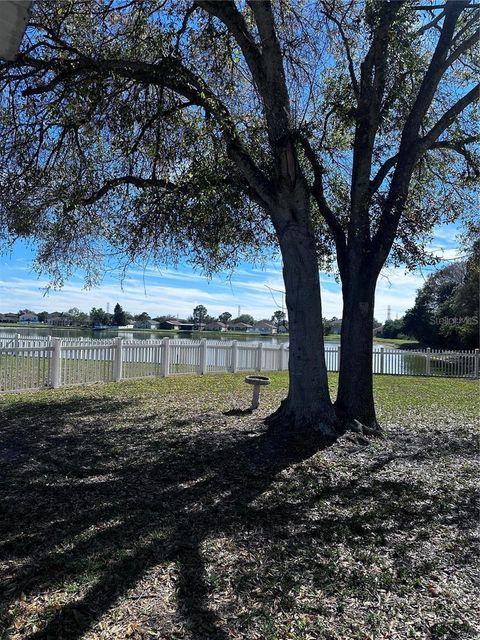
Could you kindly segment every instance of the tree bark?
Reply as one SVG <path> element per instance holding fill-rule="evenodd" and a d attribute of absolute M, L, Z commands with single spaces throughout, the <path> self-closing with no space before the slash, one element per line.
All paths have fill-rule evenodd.
<path fill-rule="evenodd" d="M 373 370 L 372 365 L 374 301 L 376 276 L 363 266 L 359 266 L 358 269 L 349 269 L 349 274 L 342 284 L 344 303 L 343 308 L 341 338 L 341 347 L 338 391 L 335 406 L 337 416 L 343 428 L 357 430 L 367 434 L 380 434 L 380 428 L 376 416 L 373 392 Z"/>
<path fill-rule="evenodd" d="M 307 438 L 311 435 L 328 439 L 335 439 L 338 435 L 336 428 L 336 417 L 329 393 L 324 348 L 319 274 L 314 235 L 309 223 L 299 223 L 291 222 L 281 231 L 277 231 L 284 265 L 283 274 L 286 293 L 286 301 L 289 317 L 289 393 L 278 410 L 266 419 L 270 427 L 292 435 L 297 434 Z"/>

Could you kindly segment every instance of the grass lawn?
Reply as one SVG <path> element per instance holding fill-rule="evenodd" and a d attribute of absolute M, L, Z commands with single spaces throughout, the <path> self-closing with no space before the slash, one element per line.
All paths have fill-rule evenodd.
<path fill-rule="evenodd" d="M 241 374 L 195 376 L 135 381 L 0 397 L 0 640 L 64 639 L 261 640 L 463 640 L 476 638 L 480 621 L 475 565 L 478 504 L 475 500 L 479 401 L 478 382 L 463 380 L 376 376 L 375 381 L 379 412 L 387 437 L 361 447 L 345 438 L 311 456 L 274 454 L 262 421 L 286 393 L 287 375 L 271 374 L 272 385 L 262 390 L 260 410 L 248 413 L 251 391 Z"/>
<path fill-rule="evenodd" d="M 398 338 L 386 338 L 374 337 L 374 345 L 376 343 L 387 346 L 391 345 L 396 346 L 402 348 L 423 348 L 419 342 L 413 339 L 407 338 L 400 339 Z"/>

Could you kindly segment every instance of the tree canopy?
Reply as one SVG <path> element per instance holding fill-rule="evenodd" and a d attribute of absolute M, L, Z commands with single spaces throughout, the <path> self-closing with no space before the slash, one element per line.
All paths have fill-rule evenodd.
<path fill-rule="evenodd" d="M 208 314 L 207 308 L 203 305 L 198 305 L 193 309 L 192 320 L 196 327 L 199 327 L 212 320 Z"/>
<path fill-rule="evenodd" d="M 228 312 L 224 312 L 218 316 L 219 323 L 220 322 L 221 322 L 225 324 L 228 324 L 230 321 L 232 317 L 232 314 Z"/>
<path fill-rule="evenodd" d="M 236 324 L 241 323 L 252 325 L 255 323 L 255 319 L 249 314 L 242 314 L 232 320 L 232 324 Z"/>
<path fill-rule="evenodd" d="M 476 240 L 473 244 L 468 259 L 446 266 L 430 275 L 422 288 L 418 291 L 414 307 L 405 314 L 403 329 L 425 344 L 435 347 L 470 349 L 479 348 L 480 304 L 479 296 L 480 280 L 480 241 Z"/>
<path fill-rule="evenodd" d="M 127 324 L 127 319 L 125 311 L 123 309 L 119 303 L 116 303 L 114 309 L 112 321 L 114 325 L 121 326 L 123 326 Z"/>
<path fill-rule="evenodd" d="M 476 93 L 473 49 L 479 12 L 475 5 L 458 17 L 470 2 L 447 2 L 443 11 L 420 9 L 418 2 L 327 0 L 307 5 L 294 2 L 265 3 L 199 2 L 142 0 L 120 4 L 104 0 L 63 3 L 38 0 L 18 60 L 0 65 L 2 93 L 1 231 L 4 241 L 17 236 L 34 237 L 41 244 L 37 259 L 60 283 L 67 268 L 79 263 L 93 279 L 98 273 L 106 240 L 114 256 L 174 261 L 185 255 L 209 272 L 232 265 L 241 252 L 251 258 L 274 240 L 273 230 L 265 212 L 279 186 L 271 175 L 272 118 L 278 118 L 277 135 L 293 130 L 314 201 L 328 225 L 315 218 L 320 230 L 316 240 L 324 256 L 335 238 L 341 255 L 352 226 L 370 235 L 383 262 L 393 241 L 393 258 L 411 263 L 426 258 L 418 241 L 437 221 L 449 220 L 468 209 L 468 193 L 461 187 L 478 177 L 475 148 L 470 145 L 478 139 L 474 112 L 468 108 Z M 352 164 L 359 149 L 351 151 L 357 137 L 366 136 L 362 150 L 363 194 L 352 193 Z M 426 56 L 443 40 L 448 53 L 431 63 L 432 78 L 423 86 Z M 370 206 L 365 222 L 351 218 L 351 197 L 368 199 Z M 277 87 L 277 64 L 282 64 L 285 87 Z M 270 51 L 264 41 L 271 29 L 277 41 Z M 411 189 L 406 183 L 405 174 L 416 163 Z M 357 125 L 359 112 L 365 120 L 363 133 Z M 282 115 L 287 99 L 290 113 Z"/>

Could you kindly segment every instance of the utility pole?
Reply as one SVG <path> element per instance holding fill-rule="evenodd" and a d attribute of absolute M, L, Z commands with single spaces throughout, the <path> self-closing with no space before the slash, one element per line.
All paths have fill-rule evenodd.
<path fill-rule="evenodd" d="M 285 308 L 284 301 L 285 291 L 283 290 L 278 290 L 273 288 L 268 285 L 264 285 L 270 292 L 271 294 L 275 304 L 277 307 L 279 306 L 272 293 L 271 292 L 274 291 L 282 294 L 281 303 L 281 310 L 283 315 L 285 312 Z M 285 317 L 287 320 L 286 316 Z"/>

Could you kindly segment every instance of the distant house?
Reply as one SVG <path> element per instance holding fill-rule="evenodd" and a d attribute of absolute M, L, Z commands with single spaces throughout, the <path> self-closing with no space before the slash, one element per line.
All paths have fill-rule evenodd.
<path fill-rule="evenodd" d="M 169 320 L 165 320 L 159 323 L 158 325 L 158 329 L 167 330 L 180 330 L 180 328 L 182 324 L 180 321 L 173 319 Z"/>
<path fill-rule="evenodd" d="M 277 332 L 280 333 L 288 333 L 288 328 L 287 326 L 282 324 L 277 328 Z"/>
<path fill-rule="evenodd" d="M 383 332 L 384 326 L 385 325 L 381 325 L 379 326 L 374 328 L 373 331 L 373 335 L 377 337 L 381 337 Z"/>
<path fill-rule="evenodd" d="M 19 322 L 24 323 L 36 323 L 40 320 L 38 320 L 38 315 L 32 311 L 26 310 L 25 311 L 21 313 L 18 319 Z"/>
<path fill-rule="evenodd" d="M 338 319 L 334 320 L 328 321 L 331 326 L 331 330 L 330 333 L 333 335 L 340 335 L 341 333 L 342 320 Z"/>
<path fill-rule="evenodd" d="M 253 326 L 248 328 L 246 333 L 268 334 L 272 334 L 277 333 L 277 329 L 272 323 L 266 322 L 258 322 Z"/>
<path fill-rule="evenodd" d="M 11 313 L 8 313 L 4 314 L 0 314 L 0 322 L 5 323 L 17 323 L 19 318 L 18 314 Z"/>
<path fill-rule="evenodd" d="M 217 321 L 213 321 L 213 322 L 208 323 L 204 326 L 204 330 L 209 331 L 219 331 L 224 332 L 228 330 L 227 325 L 221 322 Z"/>
<path fill-rule="evenodd" d="M 243 332 L 247 332 L 248 329 L 252 327 L 252 325 L 243 322 L 239 322 L 237 323 L 229 324 L 228 326 L 228 330 L 231 331 Z"/>
<path fill-rule="evenodd" d="M 192 331 L 195 329 L 195 325 L 192 323 L 185 322 L 181 322 L 180 325 L 180 330 L 183 331 Z M 202 328 L 203 326 L 204 325 L 199 325 L 199 328 Z"/>
<path fill-rule="evenodd" d="M 160 323 L 156 321 L 152 320 L 142 320 L 140 321 L 135 321 L 133 325 L 134 328 L 143 329 L 158 329 Z"/>
<path fill-rule="evenodd" d="M 55 312 L 47 316 L 47 324 L 53 326 L 72 326 L 72 317 L 65 313 L 59 313 Z"/>

